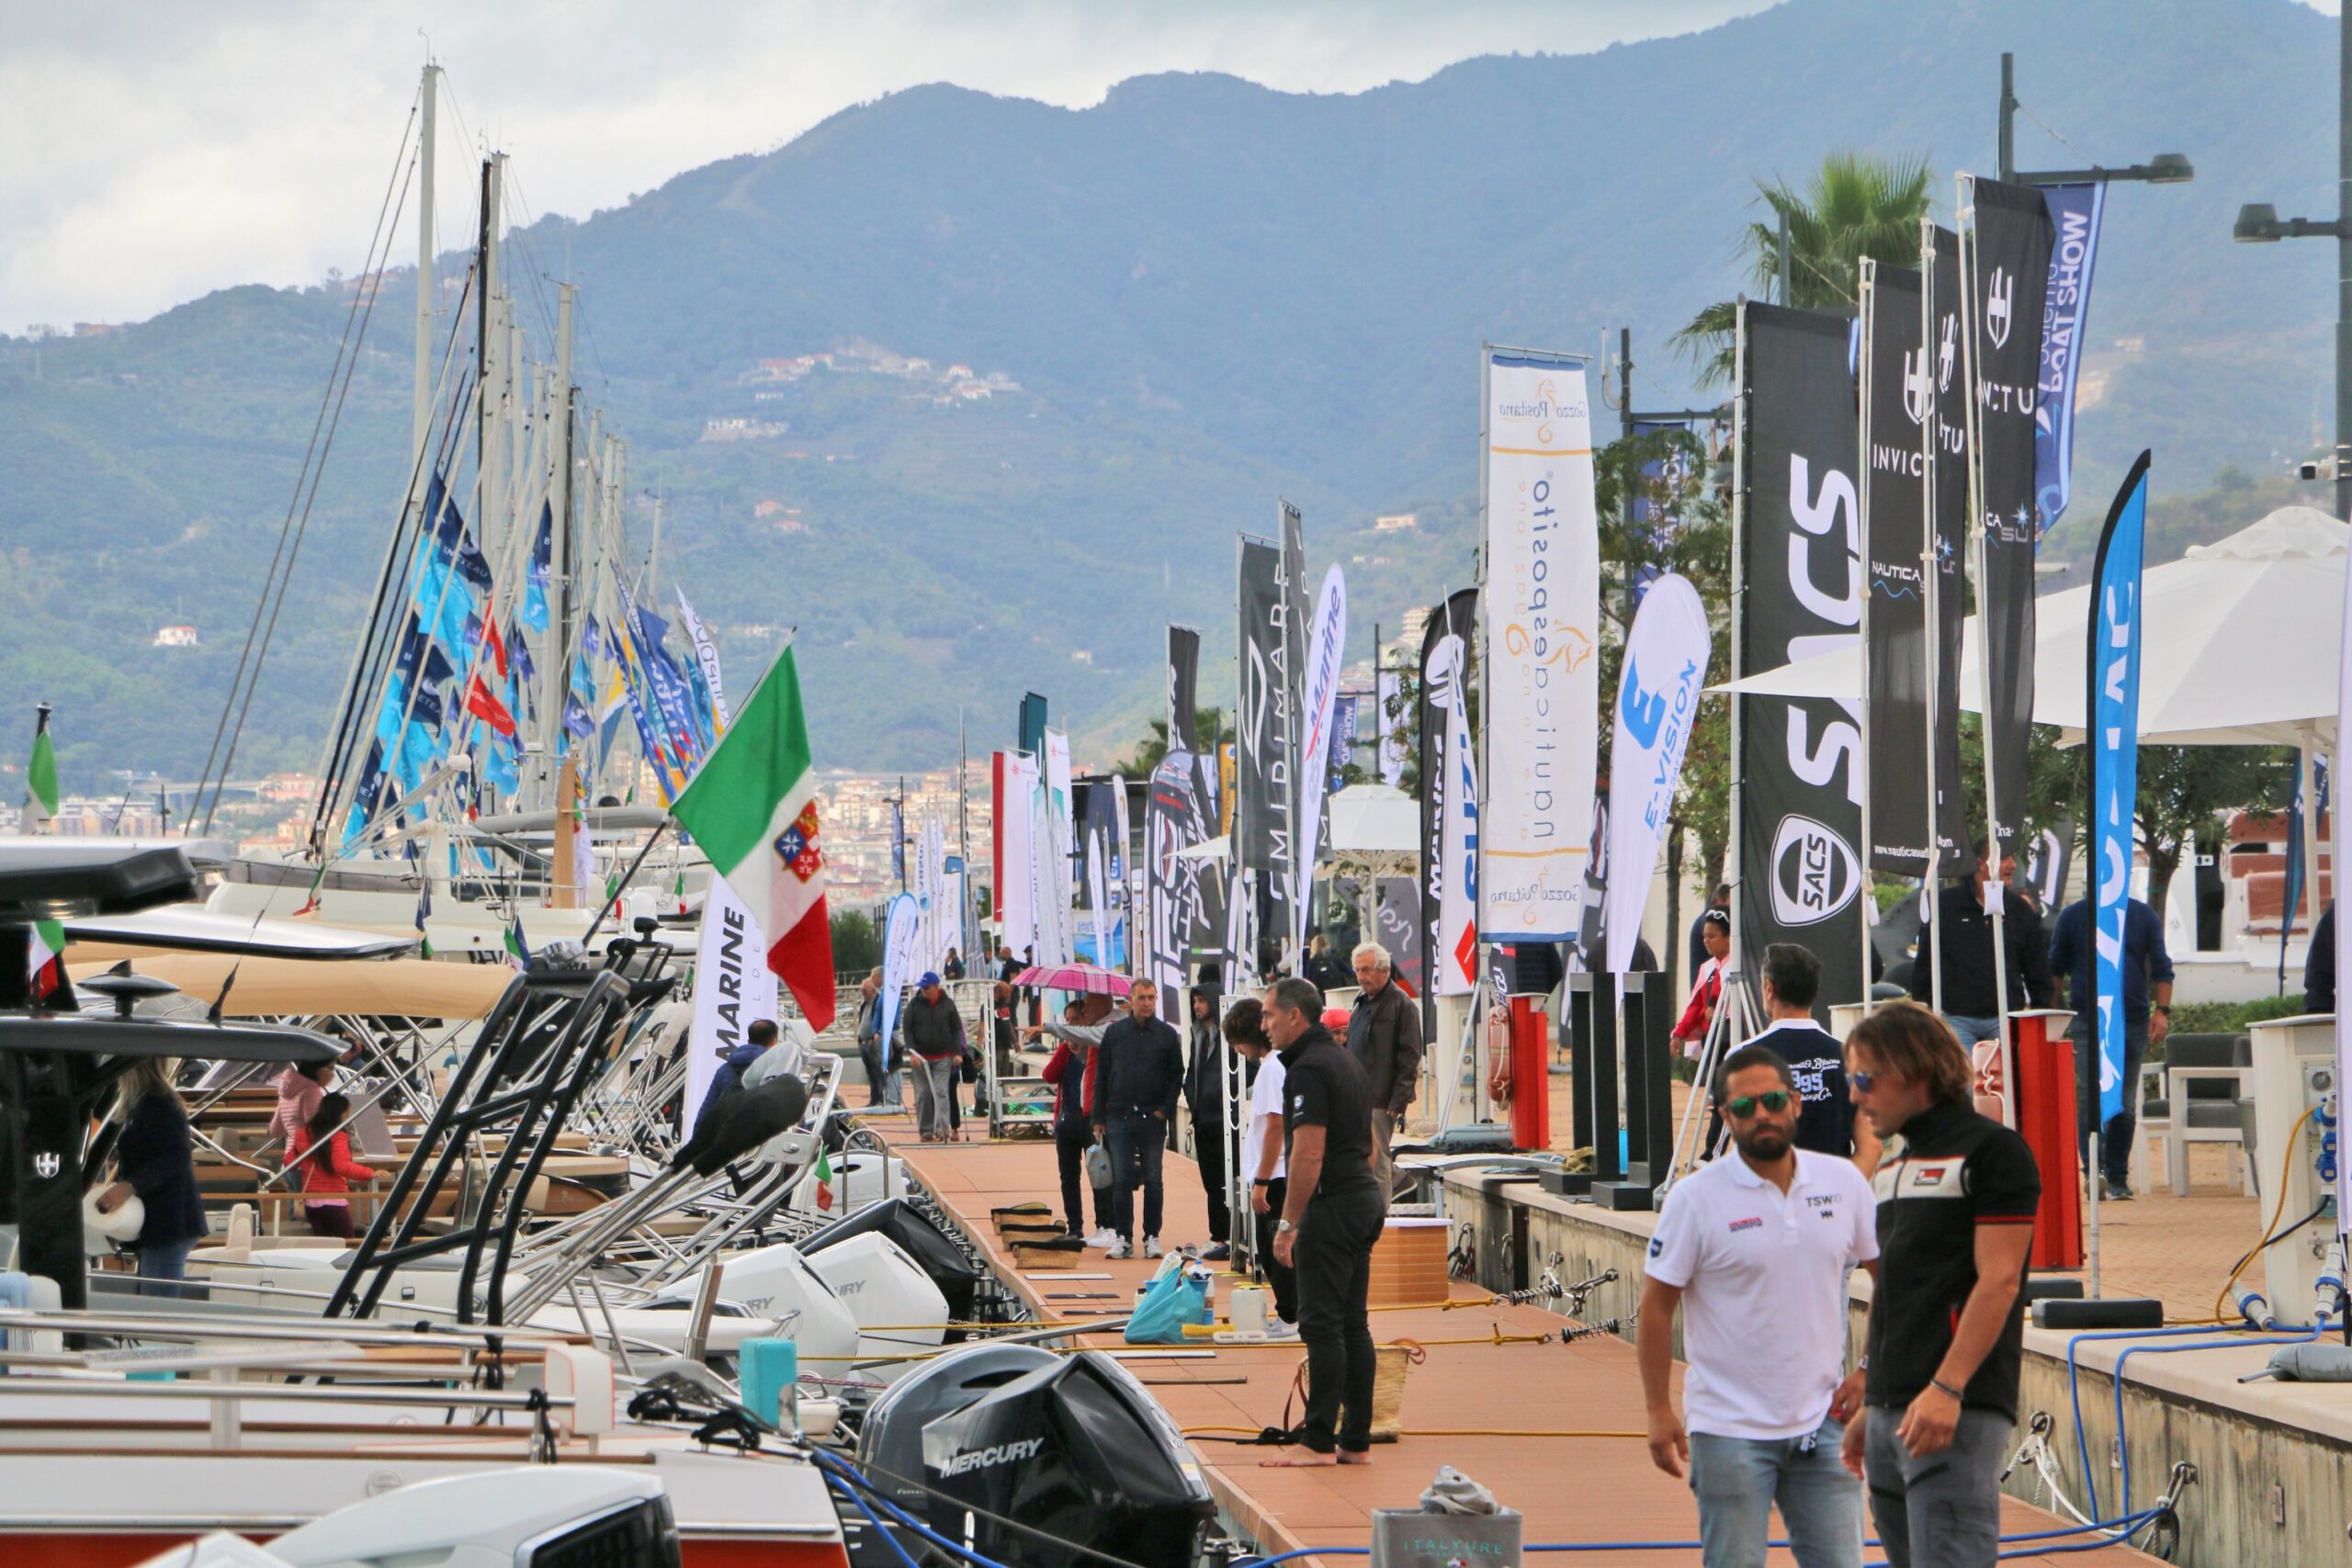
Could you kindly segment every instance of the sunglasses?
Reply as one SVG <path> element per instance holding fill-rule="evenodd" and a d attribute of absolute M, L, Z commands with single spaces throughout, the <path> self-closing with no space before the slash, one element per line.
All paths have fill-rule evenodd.
<path fill-rule="evenodd" d="M 1786 1090 L 1772 1090 L 1758 1096 L 1742 1096 L 1731 1099 L 1724 1108 L 1731 1116 L 1744 1120 L 1755 1115 L 1759 1106 L 1768 1112 L 1778 1114 L 1787 1110 L 1792 1101 L 1792 1097 Z"/>
<path fill-rule="evenodd" d="M 1876 1075 L 1871 1072 L 1849 1068 L 1847 1072 L 1848 1080 L 1853 1088 L 1865 1094 L 1871 1092 Z"/>

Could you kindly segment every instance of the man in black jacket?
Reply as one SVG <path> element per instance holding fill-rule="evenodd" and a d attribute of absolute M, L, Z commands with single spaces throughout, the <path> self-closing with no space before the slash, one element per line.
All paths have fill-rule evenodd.
<path fill-rule="evenodd" d="M 1227 1057 L 1217 1019 L 1218 992 L 1205 986 L 1196 986 L 1191 992 L 1190 1053 L 1186 1066 L 1184 1091 L 1193 1131 L 1195 1159 L 1205 1193 L 1210 1245 L 1201 1255 L 1207 1260 L 1224 1260 L 1229 1258 L 1230 1218 L 1227 1192 L 1227 1141 L 1228 1131 L 1225 1113 Z"/>
<path fill-rule="evenodd" d="M 1348 1024 L 1346 1048 L 1364 1071 L 1372 1099 L 1372 1124 L 1376 1148 L 1374 1169 L 1384 1196 L 1393 1190 L 1394 1170 L 1390 1151 L 1394 1133 L 1402 1126 L 1406 1111 L 1416 1096 L 1423 1048 L 1419 1010 L 1393 981 L 1393 958 L 1381 943 L 1363 942 L 1352 953 L 1353 967 L 1361 990 Z"/>
<path fill-rule="evenodd" d="M 1159 1235 L 1163 1212 L 1162 1162 L 1184 1075 L 1182 1050 L 1176 1030 L 1156 1016 L 1157 986 L 1144 979 L 1130 988 L 1128 1015 L 1109 1026 L 1099 1047 L 1094 1117 L 1097 1136 L 1108 1148 L 1114 1179 L 1114 1217 L 1118 1238 L 1107 1256 L 1115 1260 L 1135 1255 L 1135 1190 L 1140 1184 L 1144 1199 L 1142 1257 L 1157 1259 L 1162 1252 Z"/>
<path fill-rule="evenodd" d="M 1987 879 L 1992 868 L 1989 842 L 1979 841 L 1973 875 L 1945 886 L 1937 898 L 1932 916 L 1922 924 L 1908 988 L 1913 998 L 1932 1005 L 1935 944 L 1940 944 L 1942 958 L 1942 1014 L 1964 1048 L 1998 1038 L 2004 1009 L 1996 984 L 1991 919 L 1986 910 Z M 2029 901 L 2008 883 L 2015 867 L 2014 856 L 2004 854 L 1997 864 L 2003 907 L 2003 942 L 2007 986 L 2007 1010 L 2049 1007 L 2053 996 L 2047 938 L 2040 917 Z"/>

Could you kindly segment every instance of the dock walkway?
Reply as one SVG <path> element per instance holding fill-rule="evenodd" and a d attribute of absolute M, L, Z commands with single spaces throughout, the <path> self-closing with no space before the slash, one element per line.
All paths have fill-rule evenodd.
<path fill-rule="evenodd" d="M 1210 1354 L 1136 1357 L 1126 1362 L 1192 1438 L 1221 1507 L 1270 1554 L 1304 1548 L 1368 1546 L 1374 1508 L 1411 1507 L 1442 1463 L 1456 1466 L 1524 1515 L 1527 1542 L 1696 1541 L 1696 1512 L 1687 1487 L 1654 1468 L 1643 1439 L 1646 1423 L 1633 1346 L 1607 1333 L 1559 1344 L 1566 1318 L 1534 1306 L 1489 1306 L 1487 1292 L 1456 1280 L 1453 1306 L 1374 1312 L 1375 1339 L 1416 1341 L 1427 1356 L 1408 1376 L 1400 1441 L 1375 1446 L 1371 1466 L 1267 1470 L 1258 1461 L 1275 1450 L 1214 1440 L 1281 1425 L 1304 1354 L 1300 1345 L 1200 1347 Z M 907 1116 L 862 1118 L 895 1147 L 918 1182 L 940 1201 L 1042 1319 L 1098 1316 L 1124 1309 L 1157 1266 L 1140 1259 L 1114 1263 L 1091 1248 L 1074 1272 L 1019 1273 L 988 1223 L 990 1208 L 1039 1199 L 1059 1207 L 1054 1147 L 1037 1139 L 922 1145 Z M 1196 1166 L 1172 1152 L 1165 1161 L 1167 1244 L 1206 1242 L 1206 1208 Z M 1698 1551 L 1623 1550 L 1544 1555 L 1566 1564 L 1677 1565 L 1698 1562 Z M 2017 1562 L 2113 1566 L 2156 1560 L 2125 1548 L 2008 1559 Z M 2016 1499 L 2004 1500 L 2007 1533 L 2058 1529 L 2066 1522 Z M 1238 1278 L 1219 1277 L 1219 1314 Z"/>

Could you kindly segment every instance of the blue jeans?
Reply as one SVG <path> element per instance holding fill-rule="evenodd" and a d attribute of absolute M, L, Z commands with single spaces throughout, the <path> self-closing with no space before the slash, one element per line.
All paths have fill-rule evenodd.
<path fill-rule="evenodd" d="M 1868 1408 L 1864 1464 L 1872 1514 L 1889 1568 L 1976 1568 L 1995 1562 L 2000 1545 L 2000 1474 L 2015 1423 L 1998 1411 L 1963 1407 L 1951 1445 L 1935 1454 L 1914 1458 L 1897 1436 L 1904 1410 L 1886 1407 Z"/>
<path fill-rule="evenodd" d="M 146 1296 L 182 1298 L 190 1292 L 180 1281 L 185 1280 L 187 1259 L 198 1241 L 192 1239 L 167 1245 L 145 1245 L 138 1247 L 136 1257 L 141 1281 L 134 1293 Z"/>
<path fill-rule="evenodd" d="M 2001 1034 L 1999 1016 L 1973 1017 L 1947 1014 L 1945 1019 L 1964 1048 L 1986 1042 L 1998 1040 Z"/>
<path fill-rule="evenodd" d="M 2101 1130 L 2098 1163 L 2104 1179 L 2120 1185 L 2127 1182 L 2142 1087 L 2141 1075 L 2149 1043 L 2148 1020 L 2126 1021 L 2121 1103 L 2118 1112 Z M 2094 1020 L 2079 1013 L 2069 1030 L 2076 1063 L 2078 1110 L 2078 1145 L 2089 1135 L 2100 1101 Z"/>
<path fill-rule="evenodd" d="M 1168 1122 L 1142 1110 L 1112 1110 L 1105 1123 L 1105 1140 L 1114 1173 L 1113 1227 L 1121 1238 L 1135 1242 L 1135 1193 L 1139 1184 L 1143 1191 L 1143 1236 L 1157 1237 L 1163 1219 L 1162 1163 L 1166 1150 Z"/>
<path fill-rule="evenodd" d="M 1772 1507 L 1777 1502 L 1800 1568 L 1859 1568 L 1862 1561 L 1863 1496 L 1861 1484 L 1844 1470 L 1839 1457 L 1844 1427 L 1827 1417 L 1815 1431 L 1799 1438 L 1766 1440 L 1698 1433 L 1690 1434 L 1690 1484 L 1698 1503 L 1703 1561 L 1708 1568 L 1764 1568 Z"/>

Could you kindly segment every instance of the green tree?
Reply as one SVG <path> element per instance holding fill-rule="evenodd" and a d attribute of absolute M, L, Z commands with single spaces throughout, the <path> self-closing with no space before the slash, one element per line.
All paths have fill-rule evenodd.
<path fill-rule="evenodd" d="M 1778 296 L 1781 220 L 1786 218 L 1790 239 L 1789 303 L 1809 309 L 1854 310 L 1858 305 L 1859 258 L 1868 256 L 1885 264 L 1917 268 L 1919 260 L 1920 220 L 1929 212 L 1929 170 L 1926 159 L 1883 160 L 1861 152 L 1830 154 L 1803 193 L 1784 182 L 1756 182 L 1770 219 L 1748 223 L 1738 244 L 1756 288 Z M 1729 381 L 1735 373 L 1736 301 L 1722 301 L 1704 308 L 1674 336 L 1678 346 L 1709 381 Z"/>
<path fill-rule="evenodd" d="M 833 912 L 830 921 L 835 973 L 862 979 L 881 962 L 881 943 L 872 918 L 863 910 L 850 909 Z"/>
<path fill-rule="evenodd" d="M 1137 742 L 1135 750 L 1127 759 L 1114 763 L 1113 771 L 1124 776 L 1148 778 L 1169 751 L 1168 720 L 1160 718 L 1149 721 L 1147 735 Z M 1199 708 L 1195 715 L 1195 730 L 1210 755 L 1224 742 L 1232 739 L 1230 731 L 1221 728 L 1222 711 L 1216 708 Z"/>

